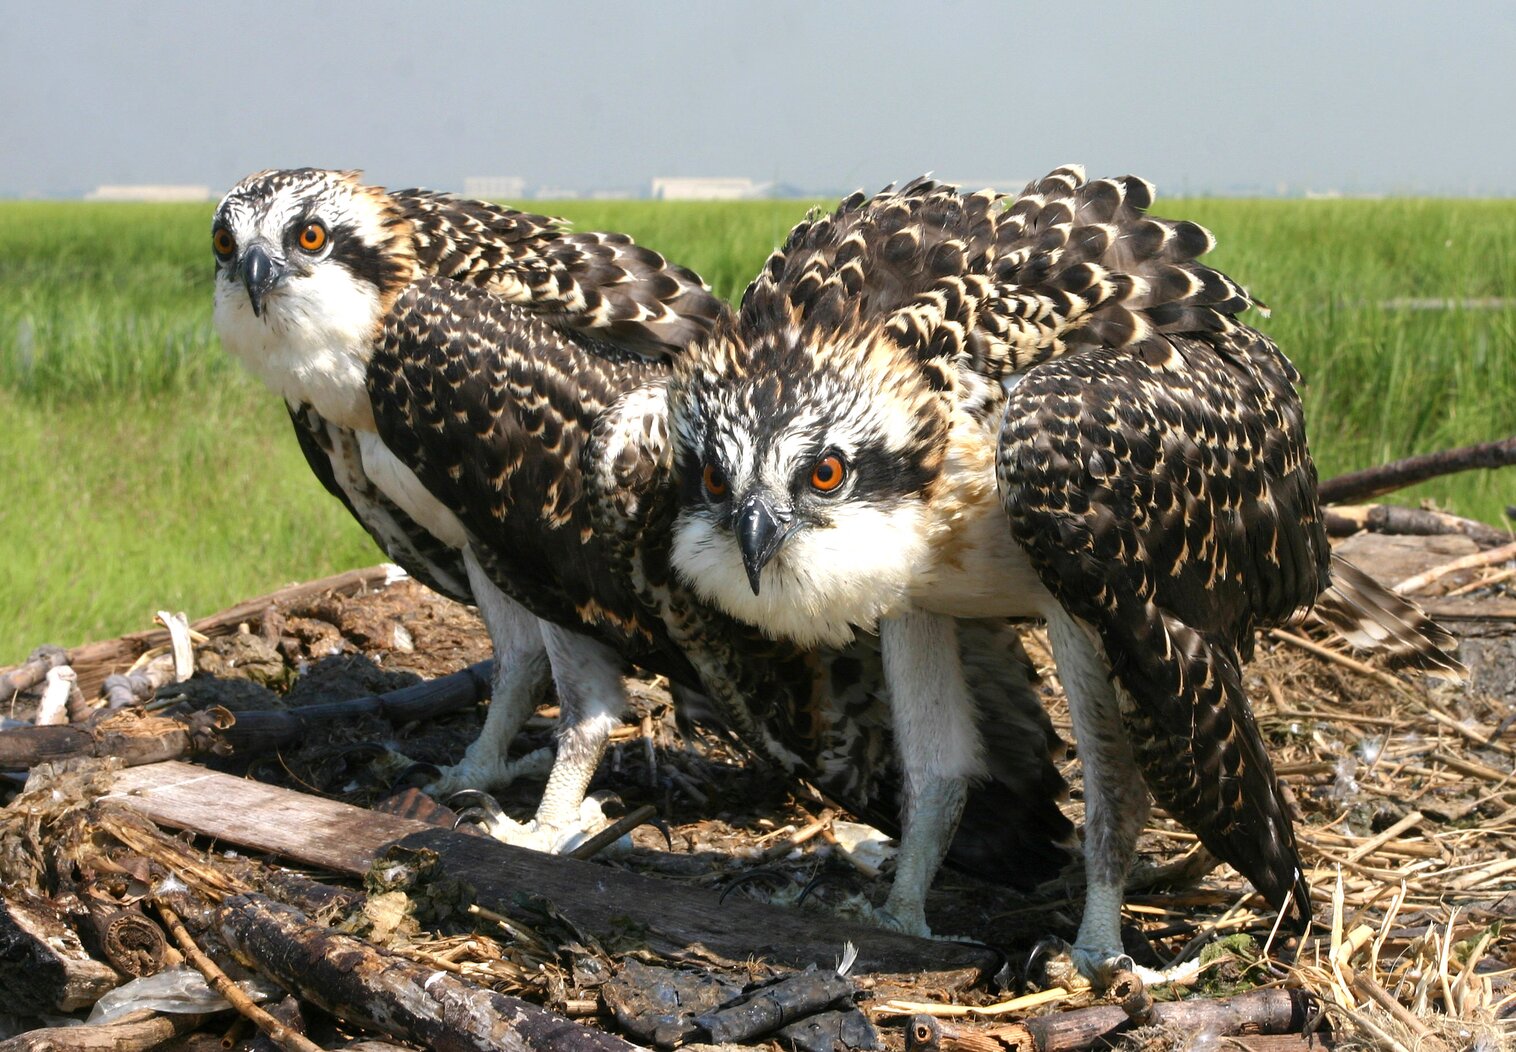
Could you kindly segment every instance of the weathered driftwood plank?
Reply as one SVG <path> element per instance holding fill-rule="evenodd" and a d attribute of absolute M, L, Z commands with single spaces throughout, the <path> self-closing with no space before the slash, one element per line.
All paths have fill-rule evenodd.
<path fill-rule="evenodd" d="M 297 910 L 256 894 L 230 898 L 217 913 L 217 926 L 226 943 L 243 962 L 295 994 L 346 1021 L 425 1047 L 464 1050 L 552 1050 L 556 1052 L 627 1052 L 638 1047 L 612 1035 L 583 1026 L 519 998 L 499 994 L 382 949 L 356 937 L 313 923 Z"/>
<path fill-rule="evenodd" d="M 828 916 L 744 901 L 718 902 L 714 892 L 570 859 L 545 855 L 405 819 L 212 772 L 181 762 L 172 761 L 120 771 L 110 798 L 159 823 L 333 871 L 359 875 L 391 844 L 436 851 L 447 874 L 473 885 L 480 905 L 531 924 L 541 910 L 535 903 L 546 899 L 570 922 L 596 937 L 622 944 L 632 937 L 665 954 L 697 946 L 733 961 L 754 957 L 793 967 L 834 961 L 846 940 L 859 947 L 858 971 L 895 973 L 979 970 L 996 968 L 999 954 L 980 946 L 924 940 L 849 923 Z"/>
<path fill-rule="evenodd" d="M 207 636 L 214 636 L 235 631 L 239 623 L 258 619 L 269 606 L 287 605 L 327 593 L 349 595 L 383 587 L 393 574 L 393 568 L 382 565 L 347 572 L 291 586 L 244 602 L 191 624 L 191 628 Z M 125 670 L 145 651 L 170 642 L 167 630 L 156 629 L 129 634 L 115 639 L 84 644 L 67 650 L 67 662 L 77 673 L 79 686 L 87 698 L 98 696 L 106 676 Z M 0 677 L 19 670 L 20 666 L 0 669 Z"/>

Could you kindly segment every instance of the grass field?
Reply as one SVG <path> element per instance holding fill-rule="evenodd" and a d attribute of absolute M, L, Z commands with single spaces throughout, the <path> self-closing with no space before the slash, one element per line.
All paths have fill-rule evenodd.
<path fill-rule="evenodd" d="M 202 615 L 277 585 L 378 560 L 376 549 L 309 473 L 290 435 L 282 407 L 220 353 L 210 321 L 209 206 L 25 203 L 0 203 L 0 480 L 0 665 L 18 659 L 39 642 L 75 643 L 146 626 L 152 610 L 167 607 Z M 1511 435 L 1516 420 L 1516 201 L 1160 201 L 1160 213 L 1197 219 L 1218 234 L 1216 261 L 1274 309 L 1256 323 L 1273 335 L 1304 372 L 1313 448 L 1324 476 L 1403 455 Z M 619 228 L 699 270 L 723 296 L 735 296 L 807 205 L 801 201 L 727 203 L 570 202 L 532 206 L 571 218 L 581 228 Z M 1516 495 L 1516 472 L 1467 474 L 1406 492 L 1400 500 L 1434 499 L 1444 508 L 1497 523 Z M 1431 307 L 1426 300 L 1499 302 Z"/>

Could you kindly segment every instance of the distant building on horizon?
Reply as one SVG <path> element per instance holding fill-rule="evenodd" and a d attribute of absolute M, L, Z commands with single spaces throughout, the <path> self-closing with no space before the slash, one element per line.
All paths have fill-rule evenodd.
<path fill-rule="evenodd" d="M 217 198 L 208 186 L 198 185 L 154 184 L 102 184 L 85 194 L 84 199 L 89 201 L 170 203 L 175 202 L 203 202 Z"/>
<path fill-rule="evenodd" d="M 749 178 L 729 177 L 659 177 L 652 180 L 651 197 L 656 200 L 740 200 L 765 197 L 770 184 L 760 184 Z"/>
<path fill-rule="evenodd" d="M 526 180 L 519 176 L 465 176 L 463 193 L 465 197 L 480 199 L 520 199 L 526 197 Z"/>

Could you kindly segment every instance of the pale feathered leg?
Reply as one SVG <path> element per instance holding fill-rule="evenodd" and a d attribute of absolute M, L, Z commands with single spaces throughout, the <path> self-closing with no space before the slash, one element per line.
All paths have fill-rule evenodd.
<path fill-rule="evenodd" d="M 473 596 L 492 640 L 496 659 L 492 697 L 484 726 L 459 763 L 443 770 L 427 791 L 441 799 L 461 789 L 491 790 L 503 788 L 519 777 L 545 774 L 552 761 L 551 749 L 538 750 L 513 762 L 507 759 L 508 748 L 544 696 L 549 674 L 549 656 L 539 620 L 503 593 L 488 579 L 471 550 L 465 550 L 464 559 Z"/>
<path fill-rule="evenodd" d="M 1134 970 L 1146 983 L 1154 984 L 1174 978 L 1145 968 L 1135 968 L 1123 949 L 1120 932 L 1124 887 L 1134 854 L 1136 841 L 1150 810 L 1150 799 L 1122 722 L 1120 704 L 1105 655 L 1088 627 L 1059 610 L 1048 617 L 1049 639 L 1069 706 L 1083 777 L 1085 810 L 1084 849 L 1087 883 L 1084 912 L 1071 957 L 1080 974 L 1098 985 L 1104 985 L 1118 966 Z"/>
<path fill-rule="evenodd" d="M 975 725 L 974 703 L 964 679 L 954 620 L 940 615 L 914 611 L 880 623 L 880 634 L 894 730 L 904 773 L 902 832 L 894 882 L 889 897 L 877 917 L 881 924 L 914 934 L 931 935 L 924 913 L 925 895 L 947 851 L 961 814 L 970 781 L 985 775 L 981 741 Z"/>
<path fill-rule="evenodd" d="M 551 662 L 560 705 L 557 753 L 534 824 L 537 831 L 552 838 L 553 852 L 569 850 L 587 835 L 587 826 L 602 821 L 598 805 L 585 799 L 587 788 L 603 756 L 612 730 L 629 708 L 621 672 L 623 663 L 615 651 L 593 639 L 544 622 L 541 630 Z"/>

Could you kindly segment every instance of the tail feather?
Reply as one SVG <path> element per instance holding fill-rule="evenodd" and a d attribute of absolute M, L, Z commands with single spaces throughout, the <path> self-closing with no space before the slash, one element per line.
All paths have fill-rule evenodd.
<path fill-rule="evenodd" d="M 1455 657 L 1457 639 L 1431 619 L 1415 602 L 1395 593 L 1346 560 L 1334 554 L 1331 565 L 1331 586 L 1318 597 L 1311 613 L 1355 649 L 1381 655 L 1390 667 L 1416 669 L 1458 681 L 1467 677 L 1467 668 Z"/>

